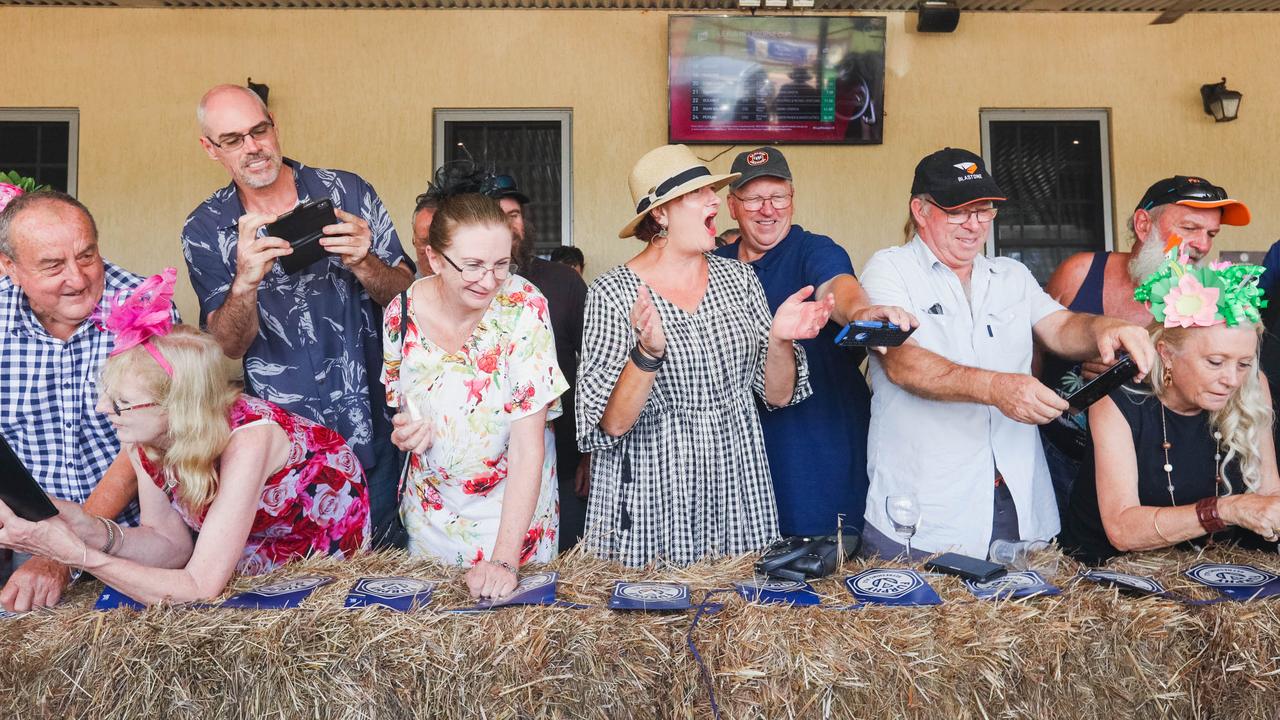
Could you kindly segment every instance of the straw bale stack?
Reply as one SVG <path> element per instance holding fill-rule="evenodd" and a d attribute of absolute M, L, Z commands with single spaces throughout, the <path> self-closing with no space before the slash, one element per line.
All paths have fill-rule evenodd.
<path fill-rule="evenodd" d="M 658 579 L 690 583 L 695 597 L 750 575 L 748 558 L 664 570 L 630 571 L 574 552 L 549 566 L 561 572 L 560 598 L 591 605 L 591 609 L 515 608 L 473 615 L 341 608 L 353 579 L 377 574 L 445 578 L 449 571 L 397 554 L 369 555 L 346 564 L 320 558 L 289 566 L 279 577 L 318 573 L 340 578 L 292 611 L 150 609 L 145 612 L 91 610 L 99 585 L 85 582 L 58 608 L 0 622 L 0 718 L 140 718 L 170 720 L 218 718 L 709 718 L 712 707 L 685 639 L 694 614 L 618 613 L 605 609 L 613 579 Z M 955 578 L 931 578 L 946 604 L 921 608 L 873 607 L 856 610 L 755 606 L 723 592 L 724 610 L 702 618 L 693 636 L 712 673 L 723 718 L 899 718 L 958 719 L 1215 718 L 1275 720 L 1280 712 L 1280 600 L 1192 607 L 1164 600 L 1127 598 L 1110 589 L 1068 583 L 1078 567 L 1064 559 L 1057 577 L 1063 596 L 1015 601 L 976 601 Z M 1203 556 L 1168 551 L 1118 563 L 1117 569 L 1154 575 L 1171 588 L 1199 598 L 1212 595 L 1178 574 L 1203 558 L 1277 568 L 1277 557 L 1214 548 Z M 865 567 L 854 562 L 817 585 L 826 606 L 849 603 L 839 578 Z M 469 605 L 460 581 L 438 588 L 433 608 Z M 239 579 L 233 592 L 263 581 Z"/>

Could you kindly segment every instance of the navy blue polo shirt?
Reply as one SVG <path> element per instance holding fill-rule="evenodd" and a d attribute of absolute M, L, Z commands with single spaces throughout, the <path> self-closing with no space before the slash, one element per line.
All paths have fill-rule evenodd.
<path fill-rule="evenodd" d="M 813 339 L 800 341 L 806 352 L 813 395 L 794 406 L 759 412 L 776 496 L 780 531 L 785 535 L 834 535 L 841 514 L 845 530 L 862 530 L 868 481 L 866 473 L 870 391 L 859 368 L 863 354 L 834 345 L 834 338 L 842 327 L 832 321 Z M 829 237 L 811 233 L 794 224 L 786 237 L 761 258 L 751 264 L 762 284 L 773 313 L 792 294 L 808 284 L 816 288 L 839 274 L 855 274 L 848 253 Z M 715 254 L 737 260 L 737 243 L 717 249 Z"/>

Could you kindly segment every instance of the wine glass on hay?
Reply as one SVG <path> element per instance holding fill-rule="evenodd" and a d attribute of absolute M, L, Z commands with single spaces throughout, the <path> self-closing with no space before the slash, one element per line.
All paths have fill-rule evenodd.
<path fill-rule="evenodd" d="M 907 562 L 911 562 L 911 539 L 916 533 L 921 516 L 921 511 L 917 497 L 913 492 L 886 496 L 886 511 L 895 532 L 905 541 Z"/>

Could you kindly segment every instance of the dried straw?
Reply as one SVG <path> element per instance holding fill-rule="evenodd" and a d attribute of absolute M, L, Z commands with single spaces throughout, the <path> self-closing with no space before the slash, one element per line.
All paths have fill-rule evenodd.
<path fill-rule="evenodd" d="M 455 579 L 437 590 L 435 609 L 470 604 L 454 572 L 397 554 L 370 555 L 345 564 L 320 558 L 287 567 L 279 577 L 316 573 L 339 577 L 293 611 L 188 610 L 171 608 L 100 613 L 90 609 L 100 585 L 84 582 L 60 608 L 0 622 L 0 717 L 7 718 L 423 718 L 707 718 L 712 712 L 695 663 L 684 642 L 693 614 L 619 613 L 604 609 L 613 579 L 659 579 L 689 583 L 695 594 L 750 576 L 750 559 L 728 560 L 689 568 L 635 571 L 572 553 L 549 566 L 561 572 L 560 598 L 592 605 L 591 609 L 515 608 L 475 615 L 341 608 L 342 600 L 355 577 L 386 574 Z M 1276 720 L 1280 699 L 1280 601 L 1190 607 L 1164 600 L 1127 598 L 1110 589 L 1069 582 L 1079 566 L 1063 560 L 1057 577 L 1063 596 L 1015 601 L 976 601 L 955 578 L 931 578 L 946 604 L 927 608 L 871 607 L 858 610 L 756 606 L 724 593 L 725 609 L 702 619 L 693 637 L 709 665 L 724 718 L 1064 718 L 1251 718 Z M 1178 574 L 1202 559 L 1277 567 L 1276 557 L 1215 548 L 1204 557 L 1170 551 L 1122 561 L 1116 568 L 1155 576 L 1171 588 L 1199 598 L 1213 595 Z M 848 604 L 839 578 L 865 567 L 855 562 L 817 585 L 826 605 Z M 238 579 L 230 593 L 262 581 Z"/>

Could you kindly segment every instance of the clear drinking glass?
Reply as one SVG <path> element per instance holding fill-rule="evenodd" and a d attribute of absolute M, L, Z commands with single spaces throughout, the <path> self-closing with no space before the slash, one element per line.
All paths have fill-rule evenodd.
<path fill-rule="evenodd" d="M 903 494 L 889 495 L 886 499 L 886 511 L 896 533 L 904 539 L 908 562 L 911 558 L 911 540 L 916 532 L 921 516 L 920 508 L 917 497 L 913 492 Z"/>

